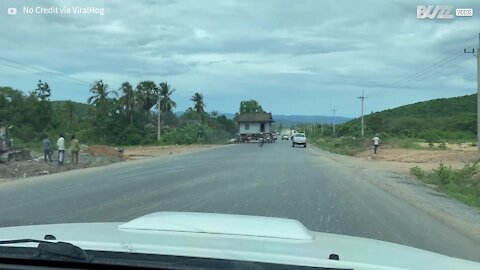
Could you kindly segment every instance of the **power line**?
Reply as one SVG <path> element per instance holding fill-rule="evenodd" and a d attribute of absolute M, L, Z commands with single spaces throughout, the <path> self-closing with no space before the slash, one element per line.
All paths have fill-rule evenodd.
<path fill-rule="evenodd" d="M 10 59 L 8 59 L 4 57 L 0 57 L 0 61 L 4 62 L 3 66 L 4 66 L 16 69 L 24 72 L 26 71 L 30 73 L 34 74 L 38 73 L 49 74 L 58 78 L 66 80 L 74 81 L 79 83 L 86 84 L 90 85 L 92 83 L 87 81 L 75 78 L 68 76 L 56 71 L 41 69 L 37 67 L 34 67 L 20 63 Z"/>
<path fill-rule="evenodd" d="M 459 49 L 450 50 L 449 53 L 454 51 L 454 53 L 434 63 L 415 73 L 407 76 L 402 79 L 395 82 L 387 86 L 389 88 L 398 88 L 409 83 L 409 82 L 413 80 L 417 80 L 419 77 L 423 77 L 423 75 L 432 72 L 438 68 L 447 64 L 448 63 L 457 59 L 463 54 L 463 47 L 461 52 Z M 477 43 L 470 45 L 467 46 L 467 49 L 472 47 L 477 48 Z M 463 40 L 465 41 L 469 41 L 475 38 L 477 38 L 476 36 L 469 38 Z"/>
<path fill-rule="evenodd" d="M 465 58 L 463 53 L 448 61 L 438 65 L 434 68 L 429 70 L 429 71 L 419 74 L 416 76 L 395 86 L 394 88 L 401 88 L 412 83 L 412 82 L 416 82 L 424 79 L 434 74 L 438 74 L 436 72 L 441 68 L 447 65 L 448 64 L 452 64 L 440 70 L 444 70 L 443 71 L 447 70 L 452 67 L 457 65 L 462 62 L 466 60 L 467 59 L 465 59 L 458 61 L 456 60 L 460 59 Z"/>
<path fill-rule="evenodd" d="M 394 88 L 408 81 L 410 81 L 416 78 L 417 77 L 436 69 L 436 68 L 456 59 L 464 54 L 459 52 L 459 53 L 446 57 L 439 61 L 423 69 L 396 82 L 389 86 L 390 88 Z"/>
<path fill-rule="evenodd" d="M 477 40 L 479 38 L 477 37 L 479 36 L 475 35 L 464 39 L 463 38 L 461 42 L 467 42 L 465 41 L 475 40 L 473 39 Z M 479 44 L 474 44 L 477 45 Z"/>

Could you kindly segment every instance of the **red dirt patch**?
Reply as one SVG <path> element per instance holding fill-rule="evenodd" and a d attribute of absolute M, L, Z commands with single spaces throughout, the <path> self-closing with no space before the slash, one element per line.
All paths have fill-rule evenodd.
<path fill-rule="evenodd" d="M 84 151 L 92 155 L 97 156 L 106 156 L 117 157 L 123 160 L 129 159 L 130 158 L 119 151 L 119 150 L 112 147 L 107 146 L 103 145 L 91 145 L 93 146 L 88 146 L 88 148 Z"/>

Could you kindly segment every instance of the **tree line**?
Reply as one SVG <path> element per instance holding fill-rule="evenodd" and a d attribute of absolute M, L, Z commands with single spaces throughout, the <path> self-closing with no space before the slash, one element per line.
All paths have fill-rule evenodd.
<path fill-rule="evenodd" d="M 11 127 L 10 132 L 15 139 L 22 143 L 37 141 L 45 134 L 55 137 L 60 133 L 75 134 L 82 142 L 117 145 L 157 144 L 157 118 L 160 111 L 161 143 L 171 144 L 215 143 L 231 137 L 238 131 L 234 120 L 229 119 L 215 111 L 207 113 L 203 94 L 197 92 L 191 98 L 192 106 L 180 115 L 175 114 L 176 103 L 172 97 L 176 90 L 167 81 L 157 84 L 153 81 L 143 81 L 134 86 L 127 81 L 122 83 L 118 89 L 113 89 L 101 80 L 93 82 L 89 89 L 90 94 L 85 103 L 78 103 L 70 100 L 64 101 L 55 101 L 49 100 L 52 92 L 47 82 L 39 81 L 36 89 L 27 93 L 8 87 L 0 87 L 0 122 L 6 122 Z"/>

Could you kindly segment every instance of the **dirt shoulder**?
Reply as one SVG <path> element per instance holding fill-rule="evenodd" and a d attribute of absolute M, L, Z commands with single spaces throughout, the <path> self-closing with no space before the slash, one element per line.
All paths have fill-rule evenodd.
<path fill-rule="evenodd" d="M 78 164 L 72 164 L 70 152 L 66 151 L 66 157 L 63 165 L 58 165 L 58 160 L 55 152 L 52 156 L 52 162 L 45 162 L 42 153 L 32 152 L 32 160 L 10 162 L 9 164 L 0 164 L 0 183 L 34 176 L 51 174 L 86 168 L 98 167 L 120 162 L 155 157 L 176 155 L 199 151 L 221 146 L 222 145 L 190 145 L 168 146 L 138 146 L 134 147 L 118 148 L 102 145 L 82 145 L 80 150 Z"/>
<path fill-rule="evenodd" d="M 447 166 L 458 167 L 463 167 L 465 162 L 478 159 L 479 157 L 476 151 L 463 151 L 458 149 L 436 150 L 416 150 L 387 148 L 380 151 L 378 155 L 373 155 L 370 150 L 360 153 L 355 157 L 334 154 L 320 150 L 322 154 L 341 164 L 357 170 L 359 174 L 364 179 L 384 190 L 404 200 L 434 217 L 480 242 L 480 209 L 466 205 L 439 192 L 410 176 L 409 169 L 415 166 L 418 166 L 424 169 L 430 169 L 438 167 L 439 162 L 444 162 Z"/>
<path fill-rule="evenodd" d="M 409 170 L 411 167 L 418 166 L 423 169 L 429 170 L 438 166 L 440 162 L 443 162 L 444 164 L 453 168 L 459 168 L 464 167 L 465 163 L 479 159 L 480 155 L 477 151 L 476 147 L 460 148 L 454 148 L 443 150 L 429 150 L 407 149 L 388 147 L 382 147 L 378 152 L 378 154 L 373 154 L 373 150 L 366 150 L 355 155 L 355 157 L 365 160 L 373 160 L 378 162 L 382 161 L 385 165 L 403 170 Z"/>
<path fill-rule="evenodd" d="M 123 154 L 129 159 L 142 159 L 152 157 L 171 155 L 186 153 L 210 149 L 214 147 L 218 147 L 221 145 L 175 145 L 171 146 L 145 146 L 127 147 L 123 149 Z"/>

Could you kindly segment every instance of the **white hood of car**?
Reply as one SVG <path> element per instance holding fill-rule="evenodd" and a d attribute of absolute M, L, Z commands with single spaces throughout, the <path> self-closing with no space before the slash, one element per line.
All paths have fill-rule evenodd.
<path fill-rule="evenodd" d="M 381 241 L 356 237 L 308 231 L 300 222 L 295 220 L 265 217 L 219 214 L 178 212 L 159 212 L 137 218 L 126 223 L 111 222 L 107 223 L 86 223 L 22 226 L 0 228 L 0 240 L 23 239 L 44 239 L 45 235 L 54 235 L 58 241 L 68 242 L 87 250 L 99 250 L 210 258 L 296 265 L 359 269 L 463 269 L 480 269 L 479 263 L 454 258 L 418 249 Z M 332 253 L 339 256 L 339 261 L 327 259 Z M 34 243 L 16 244 L 16 246 L 37 246 Z"/>

